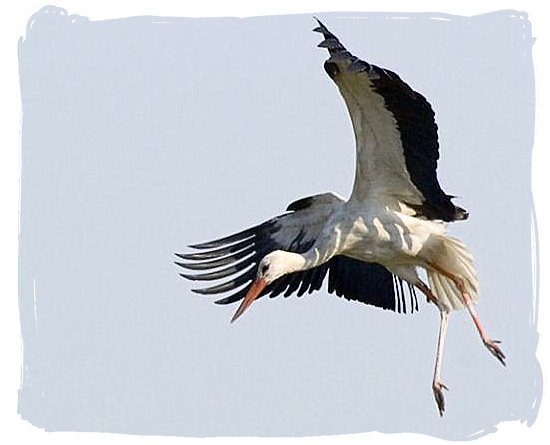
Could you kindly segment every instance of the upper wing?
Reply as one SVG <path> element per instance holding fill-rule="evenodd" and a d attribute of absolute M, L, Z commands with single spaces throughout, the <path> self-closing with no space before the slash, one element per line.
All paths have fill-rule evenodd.
<path fill-rule="evenodd" d="M 370 196 L 382 196 L 408 205 L 419 214 L 428 218 L 449 221 L 467 218 L 467 212 L 455 206 L 439 185 L 436 174 L 439 146 L 434 113 L 430 105 L 422 95 L 414 91 L 394 73 L 363 61 L 349 53 L 339 41 L 321 22 L 315 31 L 321 32 L 326 39 L 318 45 L 327 48 L 331 57 L 323 64 L 327 73 L 337 85 L 350 113 L 356 140 L 357 160 L 355 181 L 352 196 L 362 200 Z"/>
<path fill-rule="evenodd" d="M 286 208 L 290 213 L 278 216 L 259 225 L 233 235 L 213 241 L 190 246 L 200 252 L 176 255 L 186 262 L 176 262 L 179 266 L 194 271 L 196 274 L 180 274 L 186 279 L 209 282 L 227 278 L 228 280 L 206 288 L 193 289 L 197 293 L 206 295 L 231 294 L 216 301 L 219 305 L 237 302 L 245 297 L 249 285 L 256 277 L 258 265 L 263 257 L 274 250 L 283 250 L 300 253 L 307 251 L 312 246 L 329 216 L 344 201 L 331 192 L 297 200 Z M 282 294 L 286 297 L 294 293 L 300 296 L 320 289 L 328 272 L 328 291 L 347 298 L 391 310 L 406 311 L 402 283 L 397 284 L 391 273 L 381 266 L 340 256 L 336 256 L 324 264 L 310 270 L 288 274 L 271 283 L 259 296 L 268 295 L 272 297 Z M 411 311 L 415 308 L 411 299 Z"/>

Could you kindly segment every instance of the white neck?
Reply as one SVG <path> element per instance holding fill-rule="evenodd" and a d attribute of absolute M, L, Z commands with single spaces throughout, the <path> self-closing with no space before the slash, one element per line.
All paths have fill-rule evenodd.
<path fill-rule="evenodd" d="M 287 273 L 297 272 L 309 269 L 314 266 L 309 265 L 310 261 L 302 254 L 292 252 L 284 251 L 279 251 L 279 256 L 284 257 L 285 265 L 286 265 Z"/>
<path fill-rule="evenodd" d="M 301 254 L 285 251 L 278 251 L 285 261 L 287 268 L 288 273 L 308 270 L 318 266 L 329 260 L 331 258 L 325 258 L 321 256 L 318 250 L 315 248 Z"/>

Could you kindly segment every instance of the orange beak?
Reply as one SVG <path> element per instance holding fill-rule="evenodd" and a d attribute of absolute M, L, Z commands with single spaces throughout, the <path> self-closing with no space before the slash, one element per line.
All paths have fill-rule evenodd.
<path fill-rule="evenodd" d="M 260 294 L 264 290 L 267 285 L 267 283 L 264 279 L 260 278 L 253 282 L 241 304 L 231 319 L 231 323 L 235 321 L 253 302 Z"/>

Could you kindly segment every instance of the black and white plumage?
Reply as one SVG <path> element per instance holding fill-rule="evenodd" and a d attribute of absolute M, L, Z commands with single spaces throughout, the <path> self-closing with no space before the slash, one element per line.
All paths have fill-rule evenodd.
<path fill-rule="evenodd" d="M 467 308 L 486 347 L 503 365 L 505 357 L 495 341 L 488 338 L 473 307 L 478 298 L 478 284 L 471 254 L 461 241 L 446 234 L 446 223 L 467 218 L 468 212 L 452 203 L 451 197 L 442 191 L 436 175 L 439 147 L 434 112 L 425 98 L 413 90 L 394 73 L 361 60 L 349 53 L 336 37 L 320 22 L 316 29 L 325 39 L 318 45 L 328 49 L 330 56 L 323 66 L 338 88 L 350 113 L 356 140 L 356 173 L 351 197 L 346 200 L 332 193 L 324 193 L 296 201 L 289 205 L 286 213 L 244 231 L 218 240 L 190 246 L 196 252 L 179 254 L 178 266 L 192 271 L 181 276 L 201 283 L 221 279 L 221 283 L 193 290 L 199 294 L 224 296 L 217 303 L 226 304 L 242 301 L 232 320 L 236 319 L 259 297 L 310 293 L 320 289 L 328 275 L 328 291 L 348 299 L 399 312 L 418 310 L 416 287 L 440 310 L 441 320 L 433 384 L 434 394 L 441 416 L 445 408 L 440 374 L 444 340 L 449 315 L 452 310 Z M 426 270 L 428 285 L 419 278 L 417 268 Z"/>
<path fill-rule="evenodd" d="M 343 199 L 331 192 L 301 199 L 290 204 L 286 209 L 289 213 L 284 214 L 242 232 L 217 240 L 190 246 L 202 252 L 178 255 L 184 262 L 176 262 L 181 266 L 195 271 L 195 274 L 179 274 L 188 279 L 200 281 L 210 281 L 230 277 L 231 279 L 215 286 L 193 290 L 197 293 L 207 295 L 216 295 L 239 289 L 234 293 L 215 302 L 219 304 L 229 304 L 243 299 L 247 292 L 249 283 L 256 277 L 259 261 L 272 251 L 282 250 L 300 253 L 307 251 L 314 243 L 335 206 L 344 203 Z M 413 286 L 409 285 L 409 294 L 407 300 L 402 280 L 393 276 L 388 270 L 376 263 L 368 263 L 341 255 L 336 256 L 314 268 L 284 275 L 268 285 L 259 296 L 267 295 L 274 297 L 281 295 L 287 297 L 294 293 L 298 296 L 321 289 L 324 281 L 328 274 L 328 291 L 349 300 L 354 300 L 386 309 L 402 312 L 418 310 L 417 298 Z M 214 272 L 197 272 L 214 270 Z"/>

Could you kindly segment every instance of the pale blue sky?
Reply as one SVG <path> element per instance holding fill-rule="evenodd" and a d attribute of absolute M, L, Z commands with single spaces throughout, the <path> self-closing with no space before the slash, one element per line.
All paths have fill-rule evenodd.
<path fill-rule="evenodd" d="M 235 119 L 235 116 L 224 113 L 224 104 L 228 104 L 235 101 L 229 96 L 225 96 L 217 103 L 222 103 L 209 115 L 209 119 L 219 118 L 223 125 L 229 125 L 228 121 L 231 123 L 230 128 L 237 131 L 228 132 L 227 130 L 221 135 L 213 135 L 209 134 L 206 140 L 208 147 L 218 147 L 225 143 L 225 147 L 231 144 L 236 145 L 233 152 L 224 152 L 226 165 L 230 165 L 238 168 L 239 164 L 243 157 L 249 154 L 251 148 L 255 158 L 250 161 L 252 167 L 242 172 L 247 174 L 251 171 L 261 172 L 262 174 L 256 177 L 262 179 L 268 176 L 276 179 L 283 172 L 289 176 L 285 179 L 285 187 L 274 190 L 267 190 L 250 186 L 248 182 L 241 185 L 237 183 L 232 185 L 235 189 L 230 188 L 227 184 L 232 183 L 233 177 L 229 177 L 226 171 L 217 171 L 212 175 L 223 185 L 219 189 L 215 190 L 214 186 L 209 190 L 201 190 L 207 193 L 207 200 L 216 195 L 218 196 L 226 191 L 228 196 L 220 202 L 212 202 L 212 207 L 201 205 L 201 201 L 205 199 L 203 196 L 197 196 L 198 191 L 190 197 L 198 200 L 196 205 L 193 209 L 202 215 L 200 218 L 201 224 L 189 230 L 190 235 L 189 239 L 181 240 L 182 245 L 185 243 L 199 241 L 215 236 L 224 234 L 226 230 L 232 230 L 241 228 L 252 222 L 259 221 L 280 212 L 289 201 L 300 196 L 309 194 L 311 192 L 322 191 L 326 189 L 332 189 L 340 192 L 346 194 L 349 188 L 350 178 L 345 164 L 347 163 L 347 168 L 351 171 L 353 158 L 353 150 L 350 144 L 351 139 L 345 142 L 342 153 L 340 153 L 333 159 L 329 157 L 335 155 L 330 150 L 340 138 L 336 136 L 328 134 L 322 134 L 324 127 L 320 127 L 316 130 L 308 128 L 307 124 L 293 128 L 287 133 L 283 134 L 283 139 L 278 146 L 275 142 L 266 141 L 265 136 L 266 130 L 270 129 L 270 125 L 274 126 L 279 125 L 286 128 L 292 125 L 296 125 L 296 116 L 303 114 L 298 109 L 292 106 L 298 103 L 307 104 L 315 119 L 316 125 L 322 118 L 341 129 L 341 133 L 342 137 L 350 137 L 351 133 L 348 122 L 342 118 L 343 114 L 338 117 L 325 116 L 329 111 L 332 112 L 337 109 L 338 103 L 341 100 L 333 87 L 322 71 L 322 61 L 325 57 L 321 50 L 317 50 L 312 43 L 315 43 L 317 36 L 309 31 L 311 27 L 311 22 L 304 17 L 303 21 L 306 25 L 307 29 L 300 29 L 301 35 L 310 40 L 302 46 L 311 53 L 303 56 L 303 60 L 307 60 L 308 66 L 319 69 L 318 73 L 304 73 L 296 74 L 296 70 L 289 71 L 287 66 L 273 62 L 273 66 L 262 75 L 274 77 L 267 77 L 276 89 L 278 86 L 277 82 L 281 82 L 281 87 L 288 87 L 288 83 L 282 83 L 285 75 L 276 71 L 285 69 L 289 76 L 295 81 L 300 75 L 304 75 L 306 80 L 301 84 L 296 93 L 289 94 L 290 97 L 284 97 L 285 100 L 292 101 L 290 105 L 286 105 L 294 114 L 283 116 L 286 120 L 280 121 L 275 121 L 281 114 L 272 109 L 274 101 L 280 99 L 281 95 L 275 94 L 267 95 L 264 97 L 260 94 L 266 94 L 265 89 L 261 88 L 255 93 L 254 91 L 256 75 L 248 78 L 246 72 L 238 72 L 236 77 L 231 79 L 240 80 L 247 79 L 246 85 L 252 92 L 250 97 L 238 97 L 241 102 L 240 114 L 246 114 L 249 108 L 258 109 L 258 105 L 252 99 L 260 98 L 265 109 L 261 108 L 262 113 L 255 112 L 251 114 L 247 114 L 246 121 L 255 125 L 243 125 L 239 119 Z M 296 165 L 296 173 L 289 169 L 289 165 L 285 162 L 286 158 L 282 156 L 281 162 L 276 162 L 265 171 L 259 169 L 254 166 L 261 166 L 262 162 L 262 147 L 269 151 L 271 147 L 278 148 L 287 146 L 287 141 L 291 141 L 293 137 L 296 140 L 307 140 L 311 147 L 315 149 L 317 154 L 316 161 L 315 170 L 320 171 L 334 172 L 324 177 L 320 175 L 313 176 L 306 181 L 302 180 L 297 180 L 297 174 L 301 171 L 303 171 L 303 167 Z M 273 325 L 285 323 L 283 317 L 287 316 L 290 311 L 304 310 L 304 314 L 311 314 L 316 304 L 322 298 L 310 297 L 301 300 L 293 299 L 280 302 L 275 300 L 262 302 L 263 308 L 254 308 L 254 311 L 247 315 L 247 323 L 260 323 L 258 326 L 265 326 L 267 320 L 261 319 L 262 315 L 272 317 L 278 322 Z M 433 81 L 428 82 L 430 90 L 427 89 L 427 85 L 420 87 L 419 85 L 422 81 L 422 76 L 416 70 L 411 72 L 404 68 L 400 68 L 413 60 L 418 60 L 409 52 L 401 57 L 399 64 L 392 63 L 387 59 L 383 59 L 382 56 L 387 57 L 386 54 L 372 56 L 376 59 L 370 59 L 368 60 L 395 70 L 415 87 L 427 95 L 434 102 L 428 91 L 435 89 L 437 94 L 437 82 Z M 472 191 L 468 191 L 469 187 L 475 191 L 481 189 L 478 185 L 476 189 L 474 178 L 474 184 L 465 184 L 461 183 L 456 171 L 447 171 L 442 179 L 442 182 L 446 190 L 450 193 L 461 195 L 463 199 L 462 203 L 474 214 L 474 208 L 479 207 L 475 212 L 477 214 L 483 214 L 484 210 L 483 203 L 478 204 L 472 198 Z M 331 30 L 336 33 L 355 55 L 368 57 L 371 53 L 371 48 L 367 45 L 361 45 L 357 43 L 364 40 L 363 33 L 353 35 L 353 26 L 345 27 L 338 27 L 327 18 L 325 21 Z M 226 324 L 227 318 L 222 312 L 232 312 L 232 308 L 221 308 L 207 303 L 207 300 L 199 300 L 195 297 L 192 297 L 202 317 L 208 316 L 217 329 L 219 327 L 227 328 Z M 348 313 L 353 316 L 358 316 L 356 312 L 364 312 L 357 307 L 354 310 L 348 311 L 349 304 L 340 301 L 334 297 L 326 297 L 321 300 L 331 305 L 331 315 L 334 315 L 334 311 Z M 461 336 L 456 332 L 460 329 L 463 329 L 465 334 L 474 340 L 470 343 L 477 345 L 477 340 L 472 332 L 470 328 L 469 322 L 464 316 L 456 316 L 453 321 L 453 325 L 457 326 L 450 331 L 456 330 L 454 335 Z M 470 231 L 465 225 L 459 229 L 458 224 L 454 233 L 460 234 L 472 247 L 477 243 L 483 243 L 482 235 L 478 235 L 474 230 Z M 131 182 L 132 174 L 131 170 L 125 170 L 126 164 L 115 164 L 111 173 L 115 173 L 114 167 L 121 167 L 116 172 L 121 174 L 121 180 L 127 180 L 124 184 L 130 188 L 139 185 Z M 161 188 L 161 191 L 166 192 L 167 191 L 163 188 L 166 184 L 162 178 L 157 176 L 148 169 L 145 169 L 147 174 L 146 179 L 156 186 Z M 438 113 L 442 113 L 441 107 L 445 108 L 445 100 L 453 101 L 451 91 L 445 91 L 445 86 L 439 88 L 444 97 L 438 100 L 438 104 L 433 103 L 437 108 Z M 467 138 L 468 134 L 461 134 L 461 129 L 451 127 L 451 130 L 447 124 L 447 137 L 451 140 L 455 140 L 459 137 Z M 427 346 L 426 351 L 430 371 L 434 346 L 429 341 L 425 341 L 427 337 L 423 336 L 424 340 L 420 344 Z M 449 162 L 451 166 L 460 163 L 454 159 L 449 160 L 450 155 L 449 153 L 450 149 L 444 148 L 442 155 L 442 171 L 441 175 L 443 175 L 443 166 L 445 162 Z M 252 195 L 245 201 L 254 203 L 254 206 L 246 205 L 243 212 L 239 212 L 229 211 L 244 200 L 247 194 Z M 323 93 L 311 93 L 307 89 L 311 87 L 308 82 L 312 82 L 315 75 L 322 87 L 318 90 Z M 453 359 L 450 352 L 445 363 L 444 374 L 447 369 L 447 382 L 451 387 L 449 371 L 452 367 Z M 465 390 L 463 386 L 448 394 L 449 404 L 461 394 L 464 395 Z M 402 316 L 395 315 L 385 318 L 397 327 L 405 321 Z M 490 314 L 485 314 L 484 319 L 489 329 L 497 335 L 495 331 L 495 326 L 499 321 L 491 321 Z M 424 393 L 431 398 L 428 385 L 423 385 L 417 381 L 413 383 L 418 386 L 414 390 Z M 211 163 L 211 155 L 203 158 L 199 155 L 194 165 L 198 171 L 198 164 L 202 165 Z M 269 46 L 265 54 L 261 53 L 257 56 L 270 56 L 273 52 L 277 51 L 278 46 L 276 42 L 272 40 L 273 46 Z M 218 94 L 220 90 L 216 90 L 216 82 L 220 82 L 220 87 L 223 87 L 223 78 L 214 76 L 211 83 L 214 93 Z M 298 154 L 294 151 L 292 154 L 296 159 L 295 163 L 299 164 L 300 160 L 309 160 L 308 154 Z M 259 36 L 256 44 L 261 45 L 263 49 L 269 44 L 269 40 L 264 36 Z M 92 182 L 97 179 L 94 175 L 98 174 L 99 170 L 86 170 L 88 180 Z M 254 195 L 259 189 L 268 193 L 266 200 L 261 202 L 258 195 Z M 224 215 L 224 221 L 218 220 L 207 220 L 209 214 L 220 215 Z M 326 158 L 321 158 L 319 150 L 325 144 L 327 147 L 327 151 L 322 153 L 328 157 L 328 161 Z M 500 371 L 492 361 L 487 360 L 488 368 L 496 371 Z M 147 165 L 146 163 L 152 160 L 147 158 L 138 163 L 137 167 L 142 168 Z M 171 194 L 175 192 L 171 190 L 167 194 L 175 200 L 183 199 L 183 196 L 176 196 Z M 181 228 L 174 226 L 178 223 L 171 219 L 170 223 L 174 225 L 171 229 L 174 233 Z M 183 304 L 186 300 L 185 292 L 181 292 L 181 298 L 177 301 Z M 160 160 L 159 161 L 156 157 L 151 165 L 155 168 L 155 162 L 168 162 L 170 159 Z M 426 330 L 435 332 L 436 324 L 432 325 Z M 181 132 L 181 127 L 168 129 L 170 131 Z M 266 59 L 262 66 L 273 60 L 274 56 Z M 482 263 L 482 257 L 480 258 L 474 247 L 471 248 Z M 178 221 L 188 222 L 189 218 L 185 216 Z M 363 307 L 364 311 L 375 312 L 374 309 Z M 489 297 L 482 296 L 482 302 L 489 301 Z M 428 312 L 430 308 L 424 305 L 423 310 L 424 313 Z M 297 95 L 300 94 L 306 101 L 299 101 Z M 429 380 L 429 371 L 428 374 L 418 374 Z M 507 346 L 510 342 L 503 336 L 501 336 Z M 139 119 L 140 115 L 134 114 L 132 119 Z M 122 132 L 123 128 L 117 128 L 113 124 L 113 128 Z M 316 136 L 321 136 L 318 142 L 313 139 Z M 456 110 L 457 107 L 448 106 L 450 110 Z M 495 169 L 496 176 L 502 169 Z M 319 105 L 320 109 L 316 111 L 314 105 Z M 200 138 L 199 142 L 204 144 L 204 138 Z M 461 99 L 467 102 L 464 97 L 459 97 L 459 104 Z M 123 158 L 116 158 L 112 159 L 116 162 Z M 154 182 L 160 178 L 162 179 L 161 183 Z M 473 225 L 473 219 L 466 224 Z M 201 113 L 201 117 L 205 117 L 207 113 Z M 108 180 L 113 181 L 112 176 L 108 176 Z M 107 186 L 108 183 L 103 182 L 101 186 Z M 144 267 L 146 271 L 146 266 L 142 264 L 137 267 Z M 177 179 L 176 175 L 168 179 Z M 202 64 L 201 67 L 209 66 L 206 60 L 207 65 Z M 300 148 L 307 148 L 304 143 Z M 428 403 L 433 403 L 427 396 Z M 443 69 L 443 67 L 435 67 L 434 69 Z M 458 120 L 453 117 L 452 121 L 456 122 Z M 275 311 L 279 311 L 277 315 L 273 315 Z M 328 111 L 321 107 L 327 106 Z M 307 101 L 307 99 L 311 99 L 314 103 Z M 241 180 L 243 175 L 237 175 Z M 475 77 L 476 73 L 469 73 Z M 90 247 L 97 249 L 97 245 Z M 480 305 L 480 313 L 483 313 L 482 309 Z M 444 136 L 442 128 L 442 141 Z M 492 184 L 487 184 L 488 189 Z M 295 52 L 298 48 L 292 48 Z M 285 59 L 279 59 L 284 63 Z M 443 126 L 441 119 L 439 124 Z M 507 268 L 504 264 L 501 268 Z M 80 160 L 86 161 L 85 157 Z M 117 186 L 116 180 L 113 185 Z M 444 99 L 447 97 L 451 97 L 451 99 Z M 345 28 L 345 33 L 341 30 Z M 310 60 L 315 62 L 310 64 Z M 173 104 L 175 109 L 177 104 Z M 185 165 L 181 168 L 185 170 Z M 135 208 L 139 213 L 139 208 Z M 182 237 L 179 233 L 177 237 Z M 479 373 L 483 375 L 485 371 Z M 269 103 L 270 107 L 265 106 Z M 253 135 L 257 132 L 258 136 Z M 133 240 L 128 239 L 129 243 Z M 107 122 L 108 125 L 113 122 Z M 258 319 L 256 322 L 252 319 Z M 337 169 L 333 170 L 336 165 Z M 334 140 L 330 140 L 331 136 Z M 332 141 L 332 145 L 328 143 Z M 133 167 L 137 166 L 133 163 Z M 214 210 L 213 214 L 210 210 Z M 425 325 L 428 323 L 421 323 Z M 135 108 L 133 110 L 137 112 Z"/>

